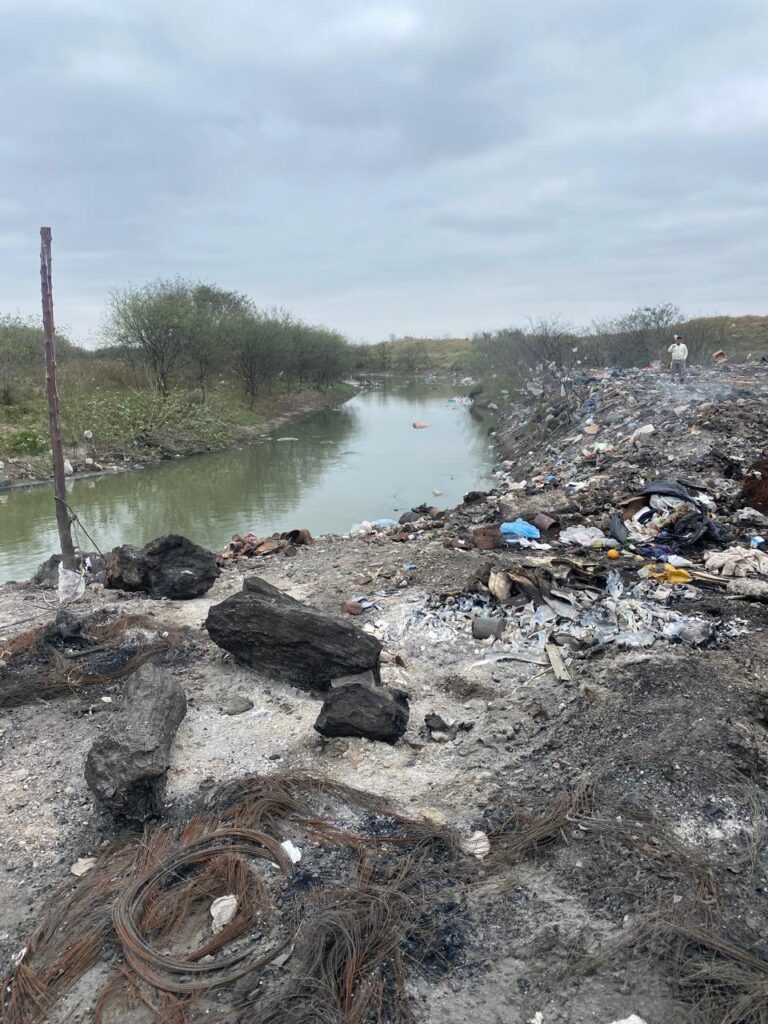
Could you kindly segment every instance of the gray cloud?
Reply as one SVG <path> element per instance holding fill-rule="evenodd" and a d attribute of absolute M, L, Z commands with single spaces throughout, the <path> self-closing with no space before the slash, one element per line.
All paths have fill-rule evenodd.
<path fill-rule="evenodd" d="M 581 323 L 643 302 L 676 301 L 689 312 L 762 312 L 765 299 L 768 83 L 763 54 L 768 12 L 762 0 L 630 4 L 561 0 L 524 5 L 501 0 L 298 0 L 280 5 L 234 0 L 1 0 L 0 83 L 0 310 L 37 313 L 37 227 L 53 225 L 57 317 L 81 338 L 95 340 L 103 301 L 111 288 L 177 273 L 205 277 L 339 327 L 354 338 L 377 340 L 391 332 L 460 333 L 553 312 Z"/>

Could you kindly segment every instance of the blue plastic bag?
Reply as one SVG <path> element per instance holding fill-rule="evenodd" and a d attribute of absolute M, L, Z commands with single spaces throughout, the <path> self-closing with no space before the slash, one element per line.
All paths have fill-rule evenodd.
<path fill-rule="evenodd" d="M 514 522 L 501 523 L 500 532 L 503 537 L 520 537 L 530 539 L 539 539 L 541 535 L 539 530 L 533 525 L 518 517 Z"/>

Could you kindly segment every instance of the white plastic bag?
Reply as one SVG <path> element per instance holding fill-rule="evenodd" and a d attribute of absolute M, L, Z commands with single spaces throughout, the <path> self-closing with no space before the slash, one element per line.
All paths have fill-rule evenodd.
<path fill-rule="evenodd" d="M 84 576 L 77 572 L 63 568 L 63 563 L 59 563 L 58 590 L 58 598 L 61 605 L 72 603 L 81 599 L 85 593 L 86 585 Z"/>
<path fill-rule="evenodd" d="M 585 547 L 589 547 L 606 540 L 605 534 L 598 527 L 592 527 L 574 526 L 561 531 L 559 537 L 560 541 L 566 543 L 574 543 Z"/>

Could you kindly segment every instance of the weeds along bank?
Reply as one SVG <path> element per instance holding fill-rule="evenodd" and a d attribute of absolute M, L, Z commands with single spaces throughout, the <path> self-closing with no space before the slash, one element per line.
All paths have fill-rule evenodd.
<path fill-rule="evenodd" d="M 536 411 L 512 404 L 500 411 L 498 437 L 505 447 L 494 491 L 469 494 L 456 510 L 415 509 L 394 526 L 313 541 L 299 529 L 249 556 L 215 557 L 172 537 L 139 550 L 117 549 L 104 577 L 91 581 L 81 601 L 57 615 L 50 592 L 28 583 L 0 587 L 2 769 L 0 873 L 3 1023 L 172 1020 L 458 1022 L 713 1024 L 766 1020 L 768 875 L 765 849 L 767 555 L 751 542 L 768 528 L 768 506 L 755 463 L 765 457 L 767 371 L 753 366 L 695 372 L 682 388 L 649 373 L 586 374 L 562 394 L 534 378 Z M 155 757 L 137 756 L 135 721 L 140 707 Z M 174 713 L 157 717 L 162 697 Z"/>
<path fill-rule="evenodd" d="M 75 346 L 63 333 L 58 339 L 60 399 L 63 429 L 68 458 L 74 470 L 91 470 L 206 451 L 230 444 L 269 424 L 338 402 L 353 393 L 339 384 L 352 363 L 352 347 L 338 332 L 304 323 L 283 310 L 258 308 L 243 294 L 175 278 L 113 293 L 107 304 L 100 348 L 91 351 Z M 47 478 L 49 445 L 45 400 L 41 377 L 41 336 L 37 324 L 6 316 L 0 318 L 0 456 L 7 481 Z"/>
<path fill-rule="evenodd" d="M 252 439 L 284 422 L 345 402 L 356 390 L 347 384 L 337 383 L 321 389 L 309 386 L 289 388 L 276 386 L 258 398 L 251 409 L 234 381 L 221 380 L 202 398 L 198 391 L 181 387 L 165 396 L 150 388 L 125 388 L 109 384 L 109 375 L 89 365 L 83 369 L 64 370 L 61 389 L 65 455 L 74 474 L 121 470 L 162 460 L 216 450 Z M 51 478 L 52 470 L 43 395 L 31 394 L 28 403 L 14 409 L 15 425 L 1 425 L 4 414 L 0 406 L 0 486 Z"/>

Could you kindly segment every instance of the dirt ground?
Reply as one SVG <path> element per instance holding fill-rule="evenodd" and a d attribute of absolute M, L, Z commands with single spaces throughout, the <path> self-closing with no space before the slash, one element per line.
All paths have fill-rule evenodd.
<path fill-rule="evenodd" d="M 411 1020 L 425 1024 L 472 1019 L 479 1024 L 609 1024 L 637 1015 L 648 1024 L 768 1021 L 768 867 L 763 839 L 768 738 L 768 604 L 734 599 L 719 587 L 695 586 L 684 607 L 711 625 L 711 637 L 702 647 L 667 639 L 640 648 L 611 645 L 574 651 L 568 662 L 570 679 L 559 682 L 547 664 L 494 659 L 505 643 L 475 640 L 460 601 L 492 564 L 497 568 L 548 565 L 564 548 L 484 551 L 445 546 L 500 518 L 494 497 L 468 505 L 403 542 L 386 533 L 354 538 L 322 537 L 295 555 L 227 561 L 218 580 L 204 598 L 178 603 L 89 587 L 77 614 L 147 615 L 146 639 L 179 630 L 180 642 L 158 660 L 185 688 L 189 708 L 173 746 L 167 791 L 167 821 L 182 822 L 220 783 L 246 776 L 300 771 L 386 798 L 399 814 L 451 828 L 461 842 L 478 830 L 490 838 L 490 855 L 481 861 L 462 853 L 445 863 L 431 853 L 424 884 L 425 910 L 436 933 L 430 954 L 412 955 L 404 984 Z M 85 756 L 106 717 L 121 706 L 121 680 L 0 710 L 0 963 L 8 970 L 79 857 L 104 857 L 121 842 L 119 828 L 95 806 L 83 776 Z M 393 746 L 360 739 L 324 740 L 313 728 L 322 698 L 240 666 L 211 642 L 202 626 L 209 607 L 241 589 L 244 576 L 256 573 L 293 597 L 337 615 L 343 602 L 363 596 L 375 604 L 355 621 L 383 642 L 382 683 L 407 691 L 411 715 L 405 738 Z M 0 588 L 0 643 L 54 616 L 54 596 L 29 583 Z M 92 1021 L 95 995 L 123 957 L 114 942 L 98 964 L 40 1018 L 7 1016 L 7 1020 Z M 303 870 L 324 877 L 349 868 L 297 827 L 289 837 L 304 850 Z M 467 726 L 446 742 L 434 742 L 423 720 L 431 712 Z M 569 548 L 568 556 L 603 573 L 606 552 Z M 622 477 L 621 458 L 632 462 L 632 450 L 623 447 L 601 475 Z M 576 494 L 572 519 L 587 522 L 588 488 Z M 555 483 L 545 497 L 531 486 L 525 500 L 553 502 L 563 497 Z M 628 557 L 616 561 L 626 583 L 634 579 L 639 563 Z M 679 448 L 672 432 L 657 444 L 657 459 Z M 152 1019 L 141 1006 L 113 1018 L 130 1022 Z M 720 493 L 735 503 L 736 483 L 723 477 Z M 246 697 L 253 707 L 233 715 L 229 701 Z M 217 1019 L 213 1002 L 203 1015 L 177 1019 Z M 243 1014 L 232 1020 L 285 1020 Z M 707 396 L 691 397 L 692 416 Z M 371 820 L 355 819 L 359 828 L 371 830 Z"/>

